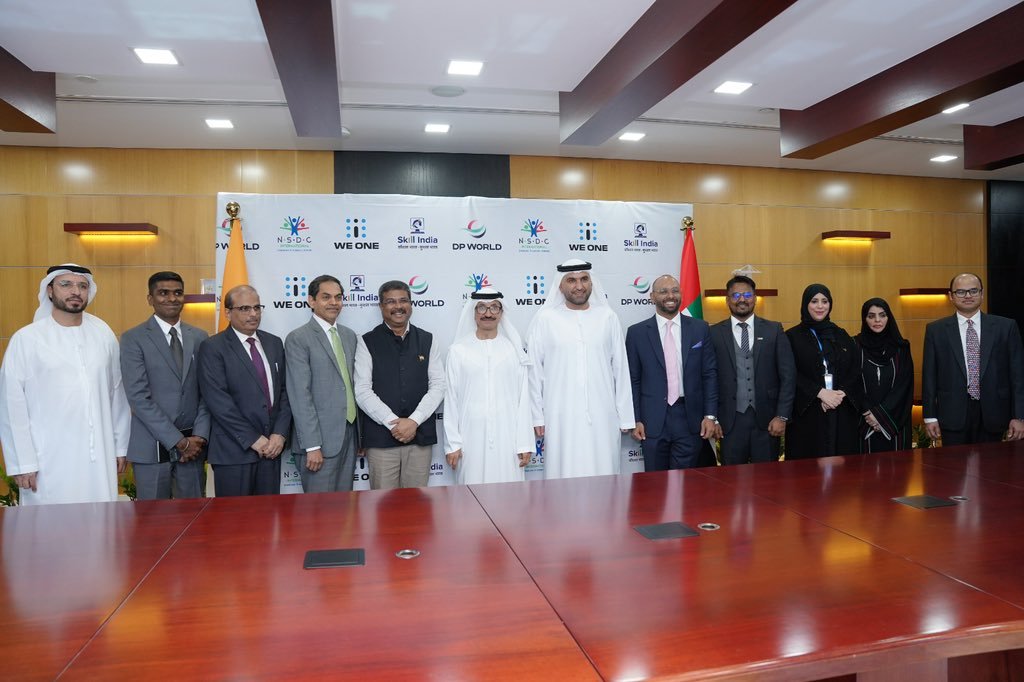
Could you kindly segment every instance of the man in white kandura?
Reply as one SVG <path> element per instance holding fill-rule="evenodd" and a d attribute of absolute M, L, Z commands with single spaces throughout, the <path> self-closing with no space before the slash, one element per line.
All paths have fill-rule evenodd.
<path fill-rule="evenodd" d="M 537 436 L 544 438 L 544 478 L 562 478 L 620 473 L 621 467 L 621 432 L 631 431 L 635 426 L 629 373 L 621 324 L 609 304 L 599 281 L 591 275 L 591 264 L 577 259 L 570 259 L 558 267 L 559 287 L 548 298 L 530 326 L 527 347 L 531 361 L 530 384 L 533 422 Z"/>
<path fill-rule="evenodd" d="M 488 287 L 473 293 L 464 307 L 446 363 L 447 378 L 444 405 L 445 452 L 458 484 L 523 481 L 523 468 L 529 462 L 535 447 L 530 410 L 527 367 L 528 361 L 520 336 L 508 318 L 501 293 Z"/>
<path fill-rule="evenodd" d="M 39 305 L 32 323 L 13 334 L 0 369 L 0 433 L 7 470 L 19 487 L 21 505 L 113 501 L 117 499 L 118 475 L 125 470 L 131 414 L 122 384 L 118 342 L 110 328 L 101 319 L 84 312 L 98 291 L 89 269 L 71 264 L 50 267 L 40 284 Z"/>

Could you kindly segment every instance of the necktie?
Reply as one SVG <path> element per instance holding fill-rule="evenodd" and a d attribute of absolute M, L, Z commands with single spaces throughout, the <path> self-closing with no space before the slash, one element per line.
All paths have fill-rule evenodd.
<path fill-rule="evenodd" d="M 259 379 L 267 402 L 268 412 L 271 410 L 272 403 L 270 394 L 269 383 L 265 366 L 261 355 L 256 345 L 256 339 L 251 337 L 245 340 L 250 346 L 250 354 L 256 374 Z"/>
<path fill-rule="evenodd" d="M 346 358 L 340 339 L 338 332 L 336 327 L 332 326 L 329 331 L 332 348 L 339 367 L 345 388 L 346 396 L 346 419 L 348 423 L 353 423 L 356 417 L 356 408 L 350 374 L 347 367 Z"/>
<path fill-rule="evenodd" d="M 966 341 L 967 371 L 968 369 L 968 392 L 971 397 L 980 401 L 980 346 L 979 339 L 972 320 L 967 320 Z"/>
<path fill-rule="evenodd" d="M 673 323 L 669 322 L 666 326 L 666 331 L 663 342 L 663 346 L 664 356 L 667 374 L 667 401 L 669 405 L 673 405 L 678 399 L 679 395 L 679 371 L 676 360 L 675 343 L 672 331 Z"/>
<path fill-rule="evenodd" d="M 749 343 L 749 338 L 748 325 L 745 321 L 738 324 L 741 330 L 741 351 L 745 354 L 749 352 L 750 348 Z"/>
<path fill-rule="evenodd" d="M 179 372 L 181 374 L 183 367 L 183 348 L 179 338 L 177 330 L 175 327 L 171 327 L 169 332 L 170 334 L 170 349 L 172 357 Z"/>

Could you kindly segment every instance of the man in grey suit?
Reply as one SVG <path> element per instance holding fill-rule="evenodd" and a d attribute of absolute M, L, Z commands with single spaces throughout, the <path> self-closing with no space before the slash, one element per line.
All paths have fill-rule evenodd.
<path fill-rule="evenodd" d="M 184 283 L 178 272 L 156 272 L 149 278 L 147 300 L 155 314 L 140 325 L 125 332 L 121 337 L 120 358 L 124 388 L 132 411 L 131 429 L 127 457 L 132 464 L 138 500 L 203 497 L 205 484 L 205 459 L 203 451 L 209 436 L 210 418 L 199 393 L 195 355 L 199 345 L 208 337 L 207 333 L 180 320 L 184 299 Z"/>
<path fill-rule="evenodd" d="M 717 359 L 719 436 L 721 440 L 721 458 L 724 465 L 758 462 L 777 461 L 780 454 L 780 437 L 784 434 L 794 401 L 796 378 L 795 364 L 790 344 L 781 324 L 754 315 L 757 299 L 755 282 L 747 276 L 737 275 L 726 284 L 727 302 L 731 316 L 711 327 L 711 337 Z"/>
<path fill-rule="evenodd" d="M 291 411 L 286 390 L 286 373 L 283 343 L 279 337 L 259 329 L 263 307 L 255 289 L 245 284 L 230 289 L 222 298 L 231 327 L 205 340 L 198 353 L 199 386 L 211 417 L 208 458 L 213 468 L 216 496 L 230 496 L 274 494 L 280 492 L 280 457 L 291 428 Z"/>
<path fill-rule="evenodd" d="M 305 492 L 332 492 L 342 490 L 352 490 L 357 438 L 356 416 L 357 410 L 353 392 L 354 361 L 358 337 L 350 328 L 337 323 L 344 304 L 344 290 L 339 280 L 331 275 L 322 275 L 312 280 L 308 287 L 308 302 L 313 314 L 311 321 L 294 330 L 286 337 L 287 388 L 294 424 L 293 454 Z"/>
<path fill-rule="evenodd" d="M 954 315 L 931 322 L 926 326 L 922 375 L 922 402 L 925 427 L 931 439 L 941 438 L 943 446 L 1001 441 L 1005 432 L 1009 441 L 1024 438 L 1024 351 L 1019 330 L 1015 320 L 979 312 L 985 295 L 980 277 L 971 273 L 963 273 L 951 279 L 948 296 L 956 311 Z"/>

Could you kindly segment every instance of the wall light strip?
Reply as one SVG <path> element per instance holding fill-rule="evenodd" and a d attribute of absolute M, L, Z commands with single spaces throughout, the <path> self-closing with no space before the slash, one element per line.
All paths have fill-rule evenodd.
<path fill-rule="evenodd" d="M 203 304 L 207 303 L 211 304 L 216 303 L 216 298 L 215 294 L 186 294 L 184 297 L 184 305 L 197 304 Z"/>
<path fill-rule="evenodd" d="M 154 236 L 158 234 L 158 227 L 149 223 L 64 223 L 64 231 L 79 236 L 112 236 L 116 237 L 141 235 L 146 236 Z"/>
<path fill-rule="evenodd" d="M 885 231 L 843 230 L 838 230 L 820 233 L 823 241 L 829 240 L 840 241 L 873 241 L 891 238 L 891 232 Z"/>
<path fill-rule="evenodd" d="M 948 292 L 947 288 L 939 287 L 934 287 L 930 288 L 903 288 L 899 289 L 899 296 L 941 296 L 945 297 Z"/>

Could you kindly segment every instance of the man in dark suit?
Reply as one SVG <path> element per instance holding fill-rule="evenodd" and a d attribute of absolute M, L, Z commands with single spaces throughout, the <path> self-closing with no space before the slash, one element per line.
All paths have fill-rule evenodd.
<path fill-rule="evenodd" d="M 1009 440 L 1024 439 L 1024 351 L 1019 330 L 1014 320 L 980 312 L 984 293 L 980 276 L 965 272 L 951 279 L 948 296 L 956 311 L 955 315 L 928 323 L 925 334 L 922 379 L 922 398 L 925 427 L 931 439 L 942 438 L 942 445 L 951 445 L 1001 441 L 1005 432 Z"/>
<path fill-rule="evenodd" d="M 284 341 L 287 364 L 287 391 L 294 421 L 295 435 L 292 449 L 304 492 L 352 491 L 357 439 L 356 417 L 357 411 L 353 390 L 354 364 L 357 336 L 350 328 L 337 323 L 344 304 L 344 290 L 339 280 L 331 275 L 322 275 L 312 280 L 308 287 L 308 303 L 314 315 L 309 322 L 292 331 Z"/>
<path fill-rule="evenodd" d="M 155 314 L 142 324 L 122 334 L 120 359 L 124 387 L 132 412 L 131 431 L 127 456 L 133 467 L 138 500 L 203 497 L 205 485 L 205 458 L 202 454 L 210 432 L 210 418 L 199 392 L 195 357 L 198 347 L 208 336 L 205 332 L 180 320 L 184 299 L 184 282 L 176 272 L 156 272 L 149 279 L 147 300 Z"/>
<path fill-rule="evenodd" d="M 781 324 L 756 316 L 754 312 L 757 300 L 755 282 L 747 276 L 738 275 L 728 281 L 725 296 L 732 316 L 710 327 L 717 361 L 719 426 L 717 434 L 721 439 L 721 458 L 724 465 L 754 462 L 778 461 L 780 453 L 780 441 L 791 413 L 795 392 L 796 372 L 791 346 Z"/>
<path fill-rule="evenodd" d="M 631 435 L 642 444 L 646 471 L 687 468 L 697 465 L 704 439 L 711 438 L 716 431 L 718 394 L 715 356 L 707 323 L 679 313 L 681 294 L 679 282 L 672 276 L 664 275 L 655 280 L 651 294 L 656 310 L 654 317 L 628 327 L 625 344 L 631 379 L 636 426 Z"/>
<path fill-rule="evenodd" d="M 216 496 L 274 494 L 280 491 L 280 457 L 291 426 L 291 413 L 286 390 L 285 356 L 281 338 L 259 330 L 263 306 L 255 289 L 245 284 L 230 289 L 222 300 L 231 327 L 205 341 L 200 348 L 198 357 L 200 390 L 212 418 L 208 458 L 213 468 Z"/>

